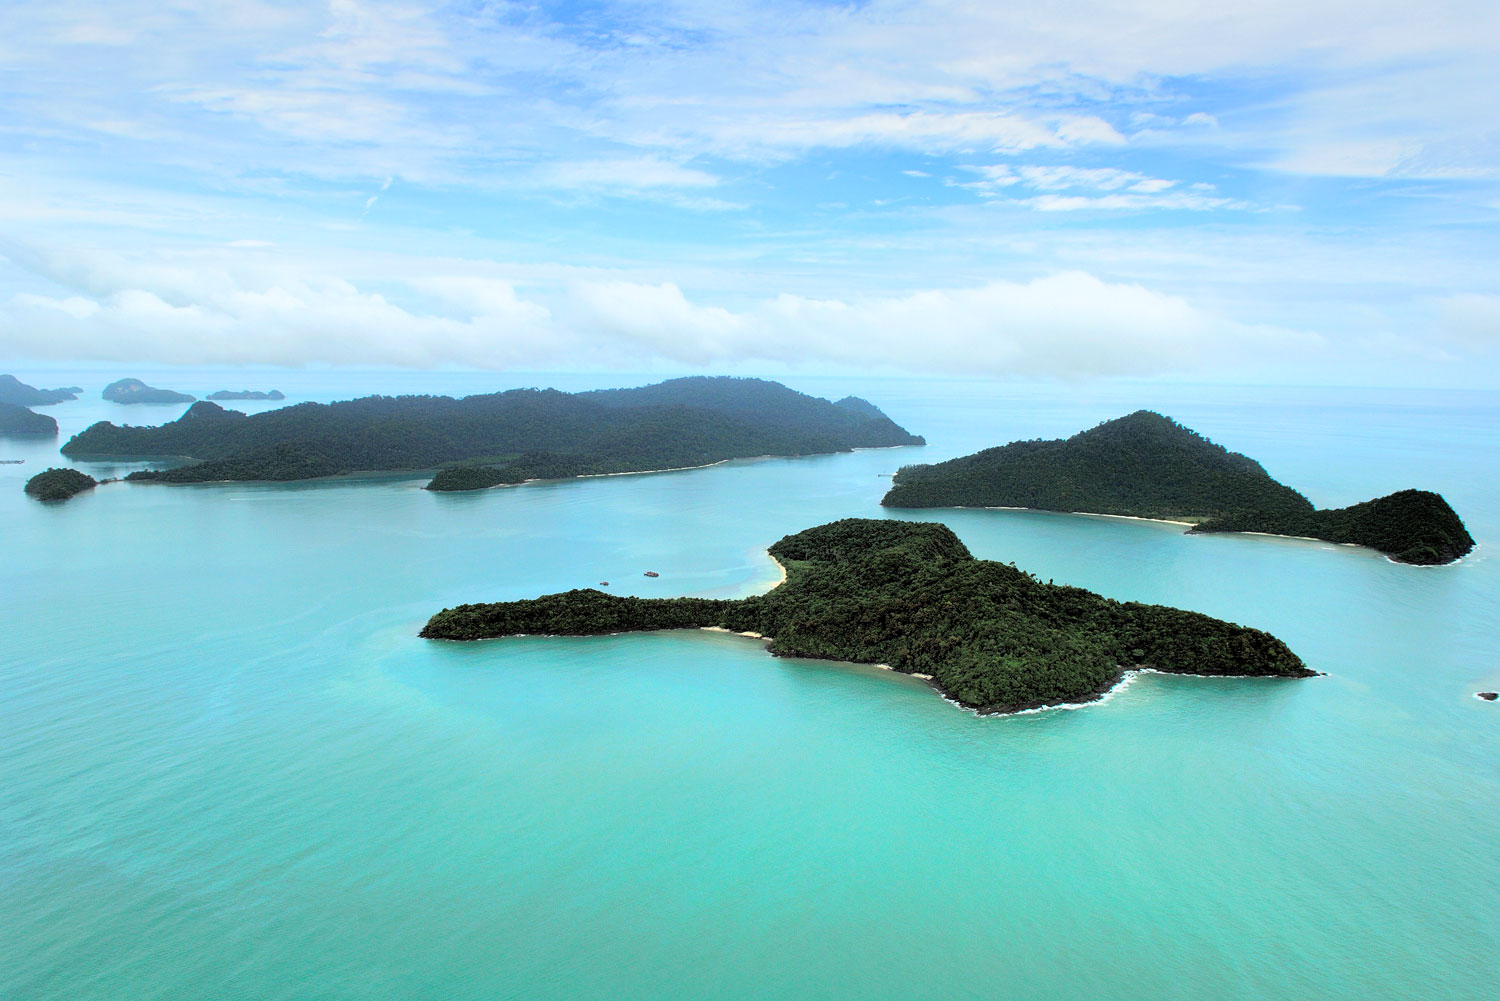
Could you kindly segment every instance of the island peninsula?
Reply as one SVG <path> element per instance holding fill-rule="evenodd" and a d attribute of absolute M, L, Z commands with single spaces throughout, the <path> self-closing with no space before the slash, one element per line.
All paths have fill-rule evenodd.
<path fill-rule="evenodd" d="M 1145 669 L 1199 675 L 1301 678 L 1316 675 L 1283 642 L 1264 632 L 1172 607 L 1111 600 L 1079 588 L 1044 583 L 1012 565 L 976 559 L 951 530 L 942 524 L 848 518 L 785 537 L 768 550 L 786 572 L 786 581 L 764 595 L 737 600 L 690 598 L 648 599 L 610 595 L 590 588 L 528 600 L 459 606 L 436 613 L 420 632 L 427 639 L 471 640 L 519 635 L 592 635 L 661 629 L 719 628 L 768 638 L 772 654 L 877 664 L 929 679 L 942 694 L 963 706 L 985 713 L 1002 713 L 1096 700 L 1121 680 L 1126 669 Z"/>
<path fill-rule="evenodd" d="M 1459 517 L 1438 493 L 1408 489 L 1346 508 L 1317 510 L 1302 494 L 1272 479 L 1256 460 L 1229 451 L 1167 417 L 1148 411 L 1139 411 L 1061 440 L 1023 440 L 940 463 L 902 467 L 881 504 L 892 508 L 1007 507 L 1126 516 L 1192 523 L 1194 533 L 1249 532 L 1311 538 L 1370 547 L 1403 564 L 1435 565 L 1455 561 L 1471 551 L 1475 543 Z"/>
<path fill-rule="evenodd" d="M 0 402 L 0 433 L 13 434 L 57 436 L 59 429 L 56 420 L 50 416 L 36 413 L 27 407 Z"/>
<path fill-rule="evenodd" d="M 527 480 L 702 466 L 734 458 L 820 454 L 863 448 L 925 444 L 864 401 L 852 397 L 834 404 L 765 380 L 691 377 L 638 388 L 575 393 L 529 389 L 455 399 L 435 396 L 371 397 L 330 404 L 305 403 L 248 416 L 207 402 L 194 403 L 179 420 L 157 427 L 119 427 L 104 421 L 73 437 L 60 451 L 70 456 L 190 457 L 201 461 L 170 470 L 133 472 L 127 479 L 178 483 L 232 480 L 294 480 L 355 472 L 439 469 L 431 489 L 472 489 Z"/>

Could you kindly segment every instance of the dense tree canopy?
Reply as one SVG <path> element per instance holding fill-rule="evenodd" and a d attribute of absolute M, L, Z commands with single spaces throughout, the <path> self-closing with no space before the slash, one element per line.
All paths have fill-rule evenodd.
<path fill-rule="evenodd" d="M 1255 532 L 1315 538 L 1338 543 L 1352 543 L 1375 549 L 1399 562 L 1422 565 L 1435 565 L 1454 561 L 1472 550 L 1475 543 L 1459 517 L 1438 493 L 1416 490 L 1406 490 L 1345 508 L 1314 511 L 1301 514 L 1282 512 L 1244 511 L 1197 525 L 1194 532 Z"/>
<path fill-rule="evenodd" d="M 468 640 L 522 634 L 575 635 L 712 626 L 764 634 L 775 654 L 885 664 L 898 671 L 930 675 L 941 692 L 967 706 L 985 711 L 1010 711 L 1095 698 L 1118 681 L 1126 667 L 1140 666 L 1192 674 L 1303 677 L 1313 674 L 1282 642 L 1266 633 L 1175 608 L 1113 601 L 1082 589 L 1043 583 L 1011 565 L 975 559 L 946 525 L 888 520 L 846 519 L 783 538 L 769 552 L 788 569 L 787 581 L 767 594 L 741 600 L 621 598 L 588 588 L 531 600 L 457 606 L 434 615 L 421 632 L 427 638 Z"/>
<path fill-rule="evenodd" d="M 1192 521 L 1200 532 L 1254 531 L 1356 543 L 1376 549 L 1403 563 L 1446 563 L 1468 553 L 1474 545 L 1461 521 L 1439 494 L 1410 490 L 1343 509 L 1319 511 L 1300 493 L 1273 480 L 1254 459 L 1228 451 L 1161 414 L 1139 411 L 1061 440 L 1020 441 L 938 464 L 903 467 L 881 504 L 890 507 L 1014 507 Z"/>
<path fill-rule="evenodd" d="M 365 470 L 425 469 L 460 464 L 501 469 L 499 483 L 546 477 L 700 466 L 730 458 L 827 453 L 862 447 L 923 444 L 882 415 L 877 417 L 760 380 L 688 378 L 635 389 L 574 394 L 530 389 L 456 399 L 430 396 L 372 397 L 331 404 L 307 403 L 250 416 L 205 402 L 195 404 L 177 421 L 158 427 L 134 428 L 98 423 L 73 438 L 61 449 L 67 455 L 189 456 L 202 462 L 165 471 L 133 473 L 130 478 L 179 482 L 262 479 L 287 480 Z M 478 484 L 484 477 L 465 473 L 460 478 Z"/>
<path fill-rule="evenodd" d="M 58 501 L 65 500 L 85 490 L 95 487 L 98 482 L 92 477 L 72 468 L 50 468 L 29 479 L 24 488 L 25 493 L 42 501 Z"/>
<path fill-rule="evenodd" d="M 1255 460 L 1229 451 L 1164 416 L 1140 410 L 1062 440 L 1020 441 L 938 464 L 903 467 L 882 503 L 890 507 L 992 506 L 1127 515 L 1177 520 L 1200 520 L 1252 507 L 1263 510 L 1310 511 L 1313 505 L 1295 491 L 1274 481 Z"/>

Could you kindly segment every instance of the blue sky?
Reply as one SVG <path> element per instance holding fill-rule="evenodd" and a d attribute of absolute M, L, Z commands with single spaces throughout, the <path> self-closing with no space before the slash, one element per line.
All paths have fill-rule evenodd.
<path fill-rule="evenodd" d="M 1500 4 L 1267 0 L 1235 11 L 1186 0 L 1050 3 L 494 3 L 61 0 L 5 5 L 0 24 L 0 360 L 85 361 L 778 371 L 901 371 L 1076 378 L 1119 375 L 1241 380 L 1500 387 L 1500 59 Z"/>

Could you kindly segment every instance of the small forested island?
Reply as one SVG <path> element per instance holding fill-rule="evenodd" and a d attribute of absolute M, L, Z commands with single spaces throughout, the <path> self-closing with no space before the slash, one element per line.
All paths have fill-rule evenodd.
<path fill-rule="evenodd" d="M 786 571 L 786 580 L 767 594 L 739 600 L 691 598 L 642 599 L 583 589 L 521 601 L 462 605 L 434 614 L 420 634 L 431 639 L 472 640 L 518 635 L 594 635 L 633 631 L 713 627 L 768 638 L 772 654 L 877 664 L 929 679 L 947 698 L 983 713 L 1001 713 L 1098 699 L 1134 667 L 1199 675 L 1303 678 L 1316 675 L 1278 639 L 1264 632 L 1176 608 L 1111 600 L 1080 588 L 1044 583 L 1012 565 L 976 559 L 944 524 L 847 518 L 785 537 L 768 550 Z"/>
<path fill-rule="evenodd" d="M 259 400 L 280 401 L 285 399 L 285 395 L 278 390 L 272 390 L 268 392 L 243 390 L 239 391 L 220 390 L 207 395 L 206 400 Z"/>
<path fill-rule="evenodd" d="M 1006 507 L 1127 516 L 1193 523 L 1191 533 L 1252 532 L 1313 538 L 1370 547 L 1398 562 L 1425 565 L 1449 563 L 1471 552 L 1474 542 L 1457 515 L 1439 494 L 1409 489 L 1347 508 L 1318 511 L 1301 493 L 1272 479 L 1257 461 L 1223 448 L 1167 417 L 1148 411 L 1139 411 L 1064 439 L 1019 441 L 941 463 L 902 467 L 881 504 L 893 508 L 968 507 Z"/>
<path fill-rule="evenodd" d="M 127 378 L 110 383 L 102 392 L 102 397 L 106 400 L 122 404 L 154 404 L 191 403 L 197 398 L 191 395 L 164 389 L 153 388 L 138 379 Z"/>
<path fill-rule="evenodd" d="M 229 480 L 292 480 L 364 471 L 439 469 L 430 487 L 435 490 L 472 489 L 527 480 L 702 466 L 732 458 L 829 453 L 859 448 L 925 444 L 864 401 L 852 397 L 836 404 L 759 379 L 690 377 L 639 388 L 573 393 L 527 389 L 455 399 L 438 396 L 371 397 L 330 404 L 305 403 L 249 416 L 206 401 L 193 404 L 179 420 L 157 427 L 120 427 L 104 421 L 73 437 L 61 450 L 68 456 L 192 457 L 200 462 L 167 470 L 133 472 L 128 479 L 178 483 Z"/>
<path fill-rule="evenodd" d="M 40 501 L 59 501 L 66 500 L 83 491 L 97 486 L 98 482 L 93 477 L 71 468 L 50 468 L 32 477 L 25 485 L 24 492 Z"/>
<path fill-rule="evenodd" d="M 55 436 L 58 434 L 58 425 L 55 419 L 50 416 L 36 413 L 26 407 L 0 402 L 0 433 Z"/>
<path fill-rule="evenodd" d="M 48 390 L 34 387 L 22 382 L 13 375 L 0 373 L 0 402 L 23 407 L 44 406 L 75 399 L 82 390 L 78 387 L 71 387 Z"/>

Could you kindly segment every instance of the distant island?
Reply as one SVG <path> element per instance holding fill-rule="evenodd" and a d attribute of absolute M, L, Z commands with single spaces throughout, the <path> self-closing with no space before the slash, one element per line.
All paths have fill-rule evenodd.
<path fill-rule="evenodd" d="M 785 537 L 768 550 L 786 571 L 786 581 L 765 595 L 736 600 L 689 598 L 649 599 L 615 596 L 590 588 L 528 600 L 457 606 L 434 614 L 419 635 L 433 639 L 472 640 L 518 635 L 593 635 L 645 630 L 714 628 L 768 638 L 772 654 L 877 664 L 930 680 L 939 691 L 959 704 L 989 714 L 1096 700 L 1119 682 L 1127 669 L 1146 668 L 1173 673 L 1300 678 L 1316 675 L 1278 639 L 1264 632 L 1172 607 L 1114 601 L 1079 588 L 1044 583 L 1012 565 L 976 559 L 944 524 L 847 518 Z"/>
<path fill-rule="evenodd" d="M 58 423 L 50 416 L 36 413 L 26 407 L 0 402 L 0 433 L 55 436 L 59 433 Z"/>
<path fill-rule="evenodd" d="M 21 382 L 15 376 L 8 374 L 0 374 L 0 403 L 24 407 L 45 406 L 75 399 L 82 389 L 78 387 L 72 387 L 49 390 L 37 388 Z"/>
<path fill-rule="evenodd" d="M 238 391 L 220 390 L 207 395 L 206 399 L 219 401 L 228 400 L 261 400 L 280 401 L 285 399 L 284 394 L 278 390 L 272 390 L 268 392 L 243 390 Z"/>
<path fill-rule="evenodd" d="M 25 485 L 23 492 L 41 501 L 64 501 L 81 492 L 97 486 L 98 482 L 92 477 L 72 468 L 50 468 L 32 477 Z"/>
<path fill-rule="evenodd" d="M 156 404 L 189 403 L 195 400 L 194 396 L 173 391 L 151 387 L 138 379 L 128 378 L 111 383 L 103 390 L 101 396 L 106 400 L 122 404 Z"/>
<path fill-rule="evenodd" d="M 941 463 L 902 467 L 881 504 L 892 508 L 971 507 L 1008 507 L 1127 516 L 1193 523 L 1192 533 L 1259 532 L 1357 544 L 1378 550 L 1398 562 L 1425 565 L 1453 562 L 1472 550 L 1474 543 L 1459 517 L 1439 494 L 1409 489 L 1347 508 L 1318 511 L 1302 494 L 1272 479 L 1257 461 L 1227 450 L 1159 413 L 1139 411 L 1064 439 L 1020 441 Z"/>
<path fill-rule="evenodd" d="M 530 479 L 696 467 L 734 458 L 831 453 L 858 448 L 925 444 L 923 439 L 902 429 L 866 401 L 851 398 L 837 404 L 759 379 L 690 377 L 639 388 L 574 393 L 529 389 L 455 399 L 441 396 L 370 397 L 331 404 L 306 403 L 251 415 L 199 401 L 178 420 L 158 427 L 121 427 L 103 421 L 74 436 L 61 450 L 71 456 L 192 457 L 200 462 L 167 470 L 133 472 L 127 479 L 179 483 L 230 480 L 293 480 L 363 471 L 438 469 L 432 489 L 472 489 Z"/>

